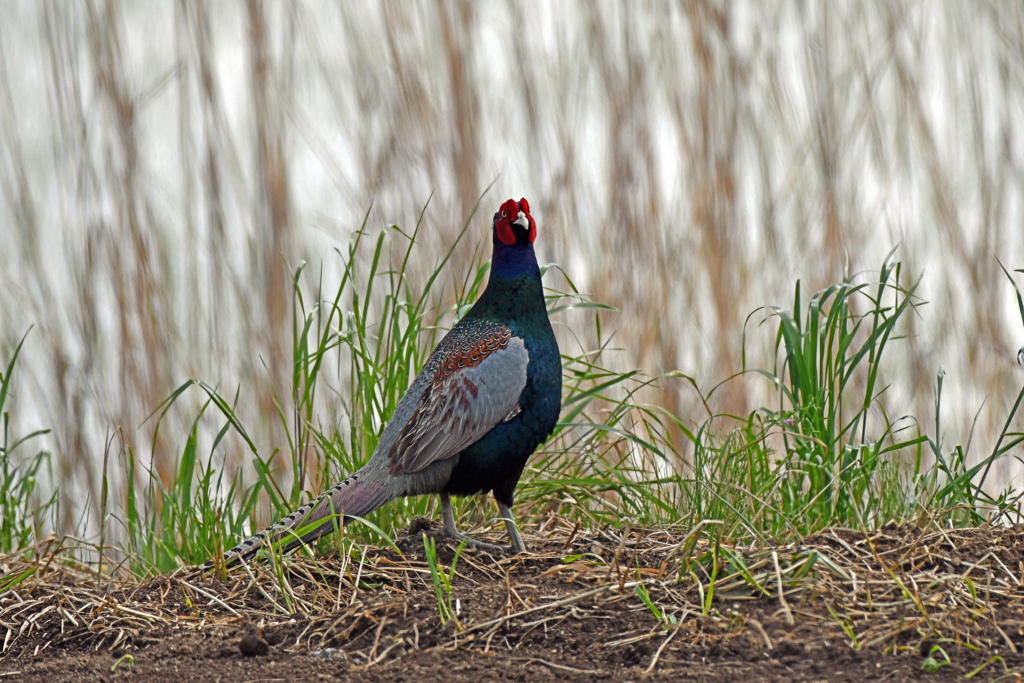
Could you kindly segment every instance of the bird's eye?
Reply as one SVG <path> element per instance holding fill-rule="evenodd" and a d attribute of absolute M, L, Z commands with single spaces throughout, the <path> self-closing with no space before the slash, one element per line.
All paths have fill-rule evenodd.
<path fill-rule="evenodd" d="M 500 212 L 502 213 L 501 214 L 502 218 L 506 218 L 506 212 L 504 210 Z"/>

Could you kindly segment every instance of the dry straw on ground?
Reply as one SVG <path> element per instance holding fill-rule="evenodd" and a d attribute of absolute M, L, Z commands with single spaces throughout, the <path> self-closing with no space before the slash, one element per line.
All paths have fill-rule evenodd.
<path fill-rule="evenodd" d="M 608 675 L 625 661 L 637 672 L 669 671 L 701 657 L 761 658 L 764 662 L 809 656 L 825 665 L 840 652 L 861 650 L 869 658 L 886 653 L 967 659 L 967 668 L 989 662 L 997 673 L 1024 665 L 1024 535 L 1019 528 L 931 529 L 892 525 L 870 533 L 835 528 L 787 546 L 738 548 L 714 545 L 696 533 L 651 529 L 585 531 L 559 518 L 548 518 L 527 540 L 532 553 L 514 558 L 467 551 L 459 559 L 451 593 L 456 619 L 442 623 L 420 533 L 427 523 L 411 528 L 398 541 L 401 551 L 364 547 L 345 558 L 289 559 L 281 566 L 265 563 L 233 569 L 226 580 L 192 570 L 142 581 L 120 580 L 62 561 L 56 550 L 29 564 L 16 555 L 0 559 L 4 576 L 27 576 L 0 597 L 3 671 L 66 655 L 99 651 L 132 656 L 140 662 L 164 642 L 187 642 L 201 635 L 203 657 L 241 657 L 237 646 L 247 634 L 267 643 L 273 656 L 308 655 L 311 661 L 344 662 L 344 671 L 369 671 L 401 660 L 413 664 L 422 653 L 443 651 L 452 663 L 476 653 L 531 661 L 553 671 Z M 452 561 L 453 547 L 446 545 L 440 551 L 442 570 Z"/>

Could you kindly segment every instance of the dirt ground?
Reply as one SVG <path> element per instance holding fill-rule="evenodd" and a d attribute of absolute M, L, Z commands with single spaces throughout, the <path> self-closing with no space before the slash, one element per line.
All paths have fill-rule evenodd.
<path fill-rule="evenodd" d="M 232 570 L 224 581 L 209 573 L 181 573 L 138 584 L 96 585 L 95 575 L 49 566 L 0 596 L 0 679 L 46 682 L 143 680 L 240 681 L 348 680 L 402 682 L 446 679 L 450 681 L 682 680 L 693 681 L 954 681 L 980 669 L 972 680 L 1020 680 L 1024 667 L 1024 529 L 990 528 L 950 531 L 889 527 L 869 534 L 836 528 L 797 544 L 772 548 L 725 548 L 671 530 L 582 531 L 557 519 L 526 537 L 531 554 L 515 557 L 467 550 L 458 561 L 451 603 L 458 617 L 443 624 L 421 536 L 425 523 L 405 532 L 395 550 L 370 548 L 357 560 L 297 559 L 277 578 L 268 562 Z M 448 568 L 455 550 L 434 528 L 441 568 Z M 4 576 L 23 571 L 15 560 L 0 558 Z M 645 592 L 661 617 L 644 603 Z"/>

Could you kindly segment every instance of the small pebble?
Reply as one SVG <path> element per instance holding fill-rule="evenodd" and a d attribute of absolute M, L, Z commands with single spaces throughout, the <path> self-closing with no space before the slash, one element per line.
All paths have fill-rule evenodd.
<path fill-rule="evenodd" d="M 255 635 L 250 634 L 243 637 L 239 642 L 239 649 L 242 655 L 247 657 L 266 656 L 269 652 L 269 647 L 266 641 Z"/>

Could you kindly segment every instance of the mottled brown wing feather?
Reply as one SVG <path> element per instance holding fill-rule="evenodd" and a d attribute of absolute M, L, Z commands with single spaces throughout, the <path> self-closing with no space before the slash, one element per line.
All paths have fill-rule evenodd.
<path fill-rule="evenodd" d="M 468 353 L 464 350 L 454 352 L 440 364 L 433 380 L 422 396 L 416 410 L 404 426 L 389 454 L 389 469 L 392 475 L 413 473 L 422 470 L 434 462 L 452 457 L 481 438 L 494 427 L 516 411 L 519 397 L 526 384 L 526 372 L 529 356 L 522 338 L 515 337 L 506 331 L 477 345 Z"/>

